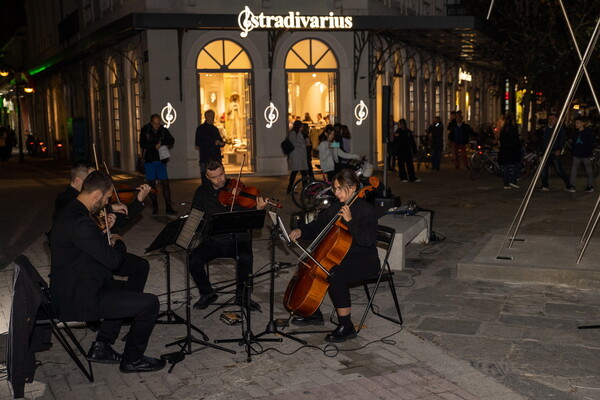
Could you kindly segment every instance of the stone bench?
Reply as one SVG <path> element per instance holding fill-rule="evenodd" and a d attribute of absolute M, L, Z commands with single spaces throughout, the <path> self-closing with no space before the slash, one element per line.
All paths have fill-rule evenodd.
<path fill-rule="evenodd" d="M 411 243 L 416 243 L 425 244 L 429 242 L 431 219 L 431 212 L 420 211 L 415 215 L 388 214 L 381 217 L 378 221 L 379 225 L 387 226 L 396 230 L 394 242 L 389 258 L 390 268 L 397 270 L 403 270 L 405 267 L 405 246 Z M 380 252 L 380 258 L 383 258 L 385 254 Z"/>

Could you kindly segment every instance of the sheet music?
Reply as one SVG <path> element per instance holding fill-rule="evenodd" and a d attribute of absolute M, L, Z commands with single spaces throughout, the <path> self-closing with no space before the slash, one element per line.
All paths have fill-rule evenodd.
<path fill-rule="evenodd" d="M 190 244 L 196 233 L 196 231 L 204 215 L 204 212 L 197 209 L 192 208 L 183 227 L 182 228 L 175 243 L 185 249 L 189 248 Z"/>
<path fill-rule="evenodd" d="M 278 227 L 281 233 L 282 238 L 287 244 L 291 243 L 291 240 L 281 219 L 279 215 L 274 212 L 270 211 L 269 210 L 269 214 L 272 221 L 274 225 Z"/>

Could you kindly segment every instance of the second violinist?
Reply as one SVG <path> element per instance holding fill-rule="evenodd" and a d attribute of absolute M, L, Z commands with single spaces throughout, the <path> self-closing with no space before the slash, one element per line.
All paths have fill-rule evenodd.
<path fill-rule="evenodd" d="M 219 234 L 206 236 L 203 241 L 192 253 L 189 265 L 190 273 L 196 284 L 200 294 L 200 298 L 194 305 L 194 309 L 203 310 L 216 301 L 218 297 L 213 288 L 206 271 L 206 265 L 209 261 L 219 258 L 226 257 L 237 258 L 236 275 L 236 303 L 240 303 L 243 295 L 244 283 L 252 272 L 253 266 L 252 240 L 248 232 L 234 234 Z M 223 164 L 219 161 L 209 161 L 206 166 L 205 181 L 196 191 L 192 202 L 193 207 L 204 212 L 204 218 L 210 222 L 213 214 L 231 211 L 230 206 L 221 204 L 219 197 L 220 191 L 227 186 L 229 181 L 225 174 Z M 259 196 L 255 198 L 256 204 L 255 209 L 264 209 L 267 204 L 265 199 Z M 233 211 L 240 211 L 246 209 L 234 203 Z M 252 304 L 253 308 L 258 308 L 258 304 Z M 236 238 L 237 234 L 237 253 L 236 250 Z"/>

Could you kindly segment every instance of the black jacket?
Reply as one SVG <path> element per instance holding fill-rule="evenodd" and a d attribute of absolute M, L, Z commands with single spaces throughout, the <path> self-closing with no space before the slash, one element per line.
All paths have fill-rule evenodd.
<path fill-rule="evenodd" d="M 359 198 L 349 207 L 352 215 L 352 220 L 348 222 L 342 219 L 342 221 L 348 228 L 349 233 L 352 235 L 352 244 L 345 258 L 352 257 L 359 257 L 370 260 L 365 262 L 379 262 L 376 243 L 378 232 L 378 225 L 374 207 L 363 199 Z M 313 240 L 339 212 L 344 203 L 336 201 L 318 215 L 317 219 L 301 228 L 302 234 L 301 239 Z"/>
<path fill-rule="evenodd" d="M 175 139 L 165 127 L 161 126 L 157 132 L 153 131 L 151 124 L 146 124 L 141 130 L 139 140 L 140 147 L 145 150 L 144 161 L 147 163 L 160 161 L 159 153 L 156 147 L 160 140 L 161 145 L 171 146 L 175 143 Z M 167 160 L 163 160 L 165 163 Z"/>
<path fill-rule="evenodd" d="M 205 122 L 197 127 L 195 135 L 195 144 L 199 149 L 199 162 L 204 163 L 213 160 L 221 161 L 221 152 L 220 147 L 214 143 L 217 141 L 222 141 L 218 128 L 211 124 Z"/>
<path fill-rule="evenodd" d="M 51 237 L 51 270 L 50 287 L 53 308 L 61 319 L 76 321 L 89 321 L 101 319 L 103 310 L 97 305 L 96 296 L 106 283 L 113 280 L 113 272 L 119 268 L 125 259 L 126 247 L 122 241 L 117 241 L 114 247 L 110 246 L 105 235 L 100 230 L 89 214 L 87 209 L 79 200 L 75 200 L 57 216 L 53 225 Z"/>

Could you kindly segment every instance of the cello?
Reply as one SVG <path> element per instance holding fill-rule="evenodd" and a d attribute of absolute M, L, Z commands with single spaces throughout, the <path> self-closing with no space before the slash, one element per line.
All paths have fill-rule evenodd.
<path fill-rule="evenodd" d="M 290 313 L 306 317 L 312 315 L 319 307 L 324 298 L 329 286 L 328 278 L 330 269 L 340 264 L 346 255 L 352 243 L 352 237 L 346 226 L 341 220 L 341 215 L 338 214 L 332 219 L 305 251 L 306 257 L 300 260 L 295 273 L 288 285 L 284 297 L 284 306 Z M 356 192 L 347 204 L 351 206 L 357 198 L 362 198 L 368 192 L 376 189 L 379 184 L 378 178 L 372 176 L 369 180 L 370 185 Z"/>

